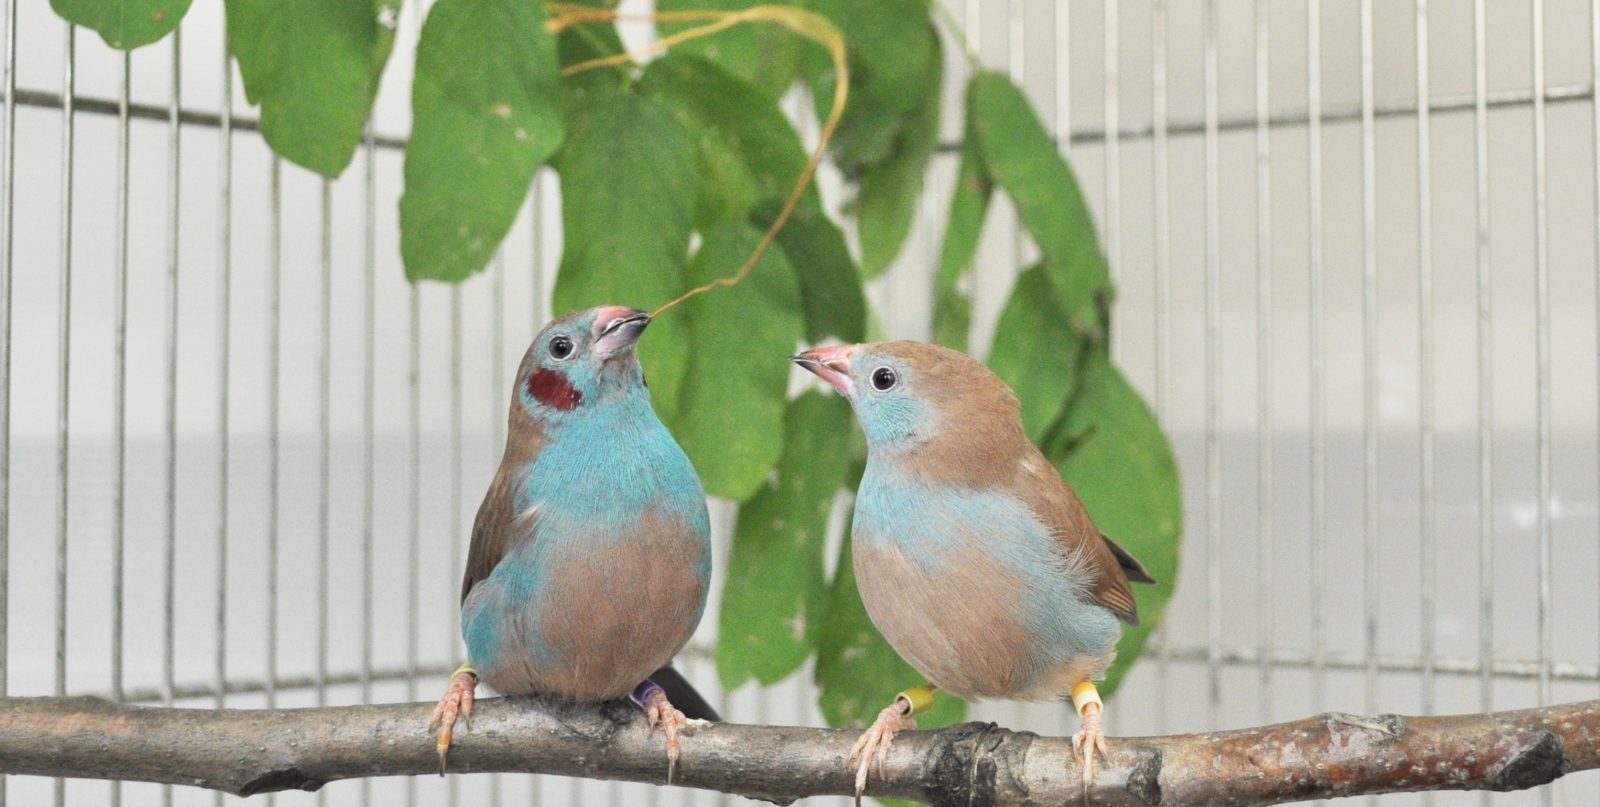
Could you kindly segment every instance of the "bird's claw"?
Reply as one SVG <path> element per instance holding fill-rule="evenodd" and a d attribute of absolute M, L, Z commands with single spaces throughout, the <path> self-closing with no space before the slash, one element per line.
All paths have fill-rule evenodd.
<path fill-rule="evenodd" d="M 886 767 L 888 755 L 895 734 L 901 730 L 916 730 L 916 720 L 907 714 L 906 704 L 898 699 L 894 704 L 881 710 L 873 724 L 858 738 L 846 760 L 846 767 L 855 767 L 855 802 L 859 806 L 872 765 L 875 761 L 880 778 L 886 778 Z"/>
<path fill-rule="evenodd" d="M 671 784 L 675 775 L 675 770 L 681 751 L 679 732 L 690 727 L 691 723 L 683 712 L 672 706 L 664 692 L 657 688 L 648 693 L 643 704 L 649 728 L 654 729 L 661 726 L 666 738 L 666 748 L 668 760 L 667 784 Z M 704 721 L 692 721 L 698 723 Z"/>
<path fill-rule="evenodd" d="M 473 706 L 477 676 L 471 672 L 458 672 L 452 679 L 446 693 L 437 703 L 428 727 L 430 732 L 437 732 L 436 747 L 440 762 L 440 776 L 445 774 L 448 754 L 455 726 L 459 718 L 469 729 Z"/>
<path fill-rule="evenodd" d="M 1087 704 L 1082 715 L 1082 728 L 1071 737 L 1074 754 L 1079 758 L 1082 784 L 1085 804 L 1097 770 L 1097 757 L 1109 761 L 1109 751 L 1102 729 L 1101 710 L 1098 704 Z"/>

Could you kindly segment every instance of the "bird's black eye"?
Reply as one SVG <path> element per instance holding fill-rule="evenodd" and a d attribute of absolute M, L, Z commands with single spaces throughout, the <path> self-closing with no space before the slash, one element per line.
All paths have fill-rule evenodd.
<path fill-rule="evenodd" d="M 557 335 L 550 341 L 549 348 L 549 354 L 554 358 L 558 360 L 566 359 L 573 352 L 573 344 L 570 338 L 564 335 Z"/>
<path fill-rule="evenodd" d="M 894 387 L 898 380 L 895 371 L 888 367 L 880 367 L 873 371 L 871 378 L 872 386 L 877 390 L 881 392 L 886 391 Z"/>

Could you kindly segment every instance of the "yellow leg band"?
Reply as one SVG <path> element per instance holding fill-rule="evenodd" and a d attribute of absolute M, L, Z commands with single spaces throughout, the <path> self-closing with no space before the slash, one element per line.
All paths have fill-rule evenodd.
<path fill-rule="evenodd" d="M 933 706 L 934 688 L 931 684 L 924 684 L 898 693 L 895 701 L 905 700 L 908 704 L 909 708 L 906 714 L 910 716 L 925 712 Z"/>
<path fill-rule="evenodd" d="M 470 664 L 464 662 L 450 677 L 453 679 L 461 674 L 466 673 L 471 674 L 475 677 L 478 677 L 477 672 Z"/>
<path fill-rule="evenodd" d="M 1103 703 L 1097 690 L 1093 683 L 1089 681 L 1082 681 L 1073 688 L 1071 695 L 1075 709 L 1081 714 L 1090 703 L 1103 708 Z"/>

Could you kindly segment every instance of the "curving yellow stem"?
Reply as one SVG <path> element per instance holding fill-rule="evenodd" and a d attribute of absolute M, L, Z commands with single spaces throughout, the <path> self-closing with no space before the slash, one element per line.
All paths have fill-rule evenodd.
<path fill-rule="evenodd" d="M 830 54 L 838 78 L 831 108 L 824 122 L 816 147 L 782 208 L 746 261 L 733 275 L 717 279 L 688 291 L 652 312 L 655 317 L 689 299 L 720 286 L 732 286 L 742 281 L 759 261 L 793 213 L 813 178 L 846 108 L 850 83 L 844 35 L 829 19 L 814 12 L 790 6 L 762 5 L 731 12 L 689 10 L 641 15 L 621 15 L 613 10 L 592 8 L 564 3 L 550 3 L 549 8 L 556 15 L 545 24 L 551 32 L 560 32 L 574 25 L 622 21 L 687 22 L 705 20 L 710 22 L 668 36 L 638 51 L 595 58 L 568 66 L 560 74 L 565 77 L 593 69 L 617 65 L 660 53 L 684 42 L 711 35 L 743 23 L 768 22 L 779 24 L 798 35 L 822 45 Z"/>

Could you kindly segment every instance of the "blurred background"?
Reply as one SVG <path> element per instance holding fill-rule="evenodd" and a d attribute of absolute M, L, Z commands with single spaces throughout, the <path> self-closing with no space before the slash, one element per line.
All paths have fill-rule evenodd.
<path fill-rule="evenodd" d="M 1578 0 L 1215 3 L 976 1 L 947 3 L 986 64 L 1010 72 L 1052 127 L 1088 195 L 1117 284 L 1112 354 L 1158 411 L 1178 454 L 1186 501 L 1182 572 L 1161 633 L 1107 708 L 1112 736 L 1240 727 L 1330 710 L 1452 714 L 1600 697 L 1600 521 L 1597 377 L 1600 15 Z M 8 0 L 6 71 L 0 259 L 9 275 L 9 429 L 0 477 L 7 492 L 2 669 L 6 695 L 119 694 L 129 701 L 247 708 L 436 699 L 460 656 L 456 596 L 470 522 L 503 443 L 507 386 L 526 343 L 544 321 L 560 251 L 559 192 L 545 170 L 491 269 L 456 287 L 404 282 L 396 217 L 420 4 L 405 7 L 366 146 L 336 183 L 273 158 L 224 50 L 222 3 L 196 2 L 176 35 L 126 56 L 58 19 L 45 2 Z M 352 781 L 274 799 L 286 804 L 711 804 L 738 800 L 692 792 L 524 775 Z M 868 293 L 890 338 L 927 338 L 934 266 L 958 158 L 963 60 L 946 58 L 947 121 L 910 245 Z M 717 620 L 708 618 L 681 665 L 734 721 L 821 725 L 808 668 L 777 687 L 720 692 L 710 656 Z M 974 290 L 978 356 L 1017 271 L 1034 257 L 1002 196 L 985 227 Z M 204 804 L 218 797 L 198 790 L 10 777 L 3 786 L 10 804 Z M 1383 803 L 1596 804 L 1600 781 L 1591 771 L 1530 794 L 1389 797 Z M 1053 735 L 1077 728 L 1069 707 L 980 704 L 971 717 Z M 799 94 L 787 100 L 809 145 L 819 128 Z M 712 504 L 721 564 L 734 511 Z M 127 284 L 127 343 L 115 341 L 116 294 Z M 622 27 L 630 46 L 650 41 L 649 26 Z M 823 173 L 824 198 L 837 202 L 838 177 Z M 127 388 L 114 384 L 117 356 L 126 356 Z M 883 681 L 885 698 L 911 681 Z"/>

